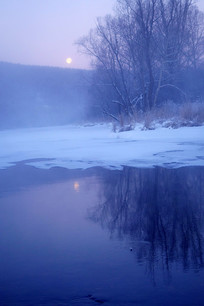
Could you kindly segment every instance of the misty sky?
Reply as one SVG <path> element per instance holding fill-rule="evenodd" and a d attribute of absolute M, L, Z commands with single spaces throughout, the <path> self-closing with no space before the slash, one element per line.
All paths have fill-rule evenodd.
<path fill-rule="evenodd" d="M 0 54 L 0 61 L 33 65 L 54 66 L 76 68 L 89 68 L 89 58 L 81 55 L 77 52 L 77 47 L 73 43 L 82 36 L 88 34 L 90 28 L 95 27 L 96 18 L 111 13 L 116 0 L 0 0 L 0 39 L 1 43 Z M 201 10 L 204 10 L 204 0 L 197 1 Z M 73 62 L 69 65 L 65 62 L 68 57 L 72 58 Z"/>

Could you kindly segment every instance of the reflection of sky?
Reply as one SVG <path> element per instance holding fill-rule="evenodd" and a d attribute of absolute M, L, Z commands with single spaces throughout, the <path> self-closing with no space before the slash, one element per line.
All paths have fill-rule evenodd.
<path fill-rule="evenodd" d="M 203 305 L 204 294 L 203 289 L 203 266 L 197 266 L 198 252 L 204 242 L 199 243 L 201 224 L 200 210 L 203 206 L 204 178 L 203 168 L 192 167 L 176 169 L 154 168 L 150 169 L 126 168 L 121 171 L 108 170 L 97 168 L 87 171 L 61 169 L 43 170 L 18 165 L 12 169 L 1 170 L 0 175 L 3 191 L 0 187 L 0 234 L 0 271 L 0 305 L 95 305 L 99 304 L 110 305 L 149 305 L 153 306 L 164 305 Z M 180 256 L 180 249 L 185 250 L 184 260 L 189 259 L 189 267 L 184 272 Z M 141 240 L 137 231 L 138 226 L 142 226 L 141 234 L 153 240 Z M 115 238 L 113 224 L 121 235 Z M 80 186 L 80 192 L 76 192 L 74 186 Z M 106 225 L 111 225 L 111 233 Z M 168 231 L 173 226 L 174 231 Z M 95 223 L 91 217 L 95 216 Z M 134 249 L 130 253 L 130 246 Z M 199 244 L 199 250 L 195 247 Z"/>
<path fill-rule="evenodd" d="M 72 57 L 73 63 L 68 67 L 81 68 L 88 68 L 87 57 L 77 54 L 77 47 L 72 45 L 76 40 L 82 36 L 87 34 L 90 28 L 95 27 L 96 16 L 103 16 L 111 12 L 114 0 L 79 0 L 75 1 L 69 0 L 16 0 L 1 0 L 0 21 L 0 38 L 1 44 L 0 61 L 5 61 L 17 63 L 36 65 L 42 65 L 66 67 L 68 66 L 65 61 L 67 57 Z"/>
<path fill-rule="evenodd" d="M 88 33 L 90 28 L 95 27 L 96 16 L 103 16 L 111 12 L 115 0 L 79 0 L 75 1 L 69 0 L 8 0 L 1 0 L 0 19 L 0 38 L 1 44 L 0 57 L 0 61 L 5 61 L 17 63 L 36 65 L 43 65 L 64 67 L 68 67 L 66 63 L 66 58 L 70 57 L 74 60 L 69 67 L 77 68 L 89 68 L 88 57 L 77 54 L 77 47 L 72 44 L 82 36 Z M 204 0 L 199 0 L 198 3 L 201 9 L 204 10 Z"/>
<path fill-rule="evenodd" d="M 76 182 L 78 181 L 74 182 L 74 190 L 77 192 L 79 192 L 79 188 L 80 186 L 78 182 Z"/>

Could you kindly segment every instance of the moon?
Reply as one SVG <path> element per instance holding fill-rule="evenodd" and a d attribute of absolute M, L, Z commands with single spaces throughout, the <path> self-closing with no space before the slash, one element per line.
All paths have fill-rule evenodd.
<path fill-rule="evenodd" d="M 66 61 L 67 64 L 71 64 L 72 63 L 72 59 L 71 58 L 67 58 Z"/>

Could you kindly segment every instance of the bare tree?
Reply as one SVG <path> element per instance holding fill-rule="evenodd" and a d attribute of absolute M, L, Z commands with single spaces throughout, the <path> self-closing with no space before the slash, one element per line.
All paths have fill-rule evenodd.
<path fill-rule="evenodd" d="M 100 72 L 100 81 L 102 81 L 101 86 L 111 86 L 114 92 L 113 99 L 110 101 L 117 106 L 119 117 L 124 113 L 126 116 L 130 116 L 133 112 L 132 108 L 130 92 L 131 89 L 127 80 L 130 71 L 130 67 L 128 67 L 127 63 L 124 59 L 124 53 L 122 48 L 123 44 L 122 37 L 120 34 L 120 25 L 117 18 L 114 18 L 109 15 L 103 20 L 98 18 L 96 29 L 91 31 L 88 36 L 81 39 L 78 43 L 84 50 L 88 54 L 93 57 L 93 64 L 96 69 Z M 115 119 L 119 121 L 119 118 L 110 113 L 103 104 L 103 111 L 111 116 Z"/>
<path fill-rule="evenodd" d="M 183 91 L 174 84 L 174 78 L 178 71 L 182 69 L 185 55 L 184 51 L 188 41 L 188 17 L 189 11 L 192 5 L 192 0 L 175 0 L 169 1 L 159 0 L 158 11 L 159 9 L 159 17 L 157 21 L 157 30 L 156 37 L 158 49 L 158 71 L 157 73 L 158 77 L 157 86 L 154 99 L 154 106 L 157 102 L 158 97 L 160 89 L 167 87 L 171 87 L 181 92 Z"/>
<path fill-rule="evenodd" d="M 202 63 L 204 59 L 203 57 L 204 49 L 204 16 L 203 12 L 199 11 L 197 7 L 193 7 L 189 12 L 188 16 L 187 25 L 187 30 L 186 45 L 184 49 L 184 65 L 188 67 L 188 66 L 192 67 L 196 69 L 198 65 Z"/>
<path fill-rule="evenodd" d="M 83 50 L 93 58 L 93 66 L 98 71 L 97 86 L 102 87 L 104 92 L 108 85 L 110 96 L 109 103 L 102 105 L 103 112 L 107 114 L 122 124 L 126 118 L 131 121 L 137 109 L 141 109 L 143 111 L 150 110 L 158 104 L 160 92 L 168 87 L 178 91 L 185 96 L 185 93 L 178 86 L 175 81 L 175 77 L 179 71 L 191 66 L 196 67 L 203 55 L 203 43 L 204 39 L 202 15 L 194 5 L 192 0 L 117 0 L 116 12 L 115 16 L 107 16 L 103 19 L 98 19 L 96 29 L 91 31 L 88 35 L 77 42 Z"/>
<path fill-rule="evenodd" d="M 122 15 L 125 19 L 131 21 L 127 25 L 128 31 L 125 32 L 124 39 L 129 49 L 130 59 L 134 73 L 138 70 L 138 77 L 139 95 L 142 96 L 143 105 L 143 109 L 146 110 L 153 108 L 153 100 L 155 81 L 155 76 L 154 69 L 156 48 L 154 36 L 155 28 L 155 22 L 157 18 L 157 0 L 150 0 L 146 1 L 140 0 L 135 1 L 131 0 L 120 0 L 119 2 L 124 11 L 126 11 L 126 15 Z M 122 10 L 120 8 L 120 13 Z"/>

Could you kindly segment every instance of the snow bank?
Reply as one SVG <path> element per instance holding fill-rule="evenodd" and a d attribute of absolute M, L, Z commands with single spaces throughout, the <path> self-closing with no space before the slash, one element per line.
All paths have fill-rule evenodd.
<path fill-rule="evenodd" d="M 204 166 L 204 126 L 200 127 L 185 127 L 177 129 L 158 128 L 150 131 L 141 131 L 139 127 L 132 131 L 117 133 L 111 132 L 111 127 L 107 125 L 84 126 L 66 126 L 38 128 L 0 131 L 0 168 L 5 168 L 10 166 L 17 162 L 23 161 L 27 164 L 42 168 L 49 168 L 55 166 L 60 166 L 68 168 L 86 168 L 94 166 L 99 166 L 111 168 L 119 168 L 124 165 L 138 167 L 150 167 L 154 166 L 179 167 L 189 165 L 200 165 Z"/>

